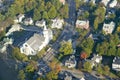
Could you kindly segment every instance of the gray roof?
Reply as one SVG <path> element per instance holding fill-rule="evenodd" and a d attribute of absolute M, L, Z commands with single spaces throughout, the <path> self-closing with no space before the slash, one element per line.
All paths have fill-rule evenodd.
<path fill-rule="evenodd" d="M 120 57 L 115 57 L 113 60 L 113 64 L 120 64 Z"/>
<path fill-rule="evenodd" d="M 48 30 L 48 34 L 51 35 L 52 35 L 52 30 L 50 29 L 46 29 Z"/>
<path fill-rule="evenodd" d="M 41 23 L 45 22 L 45 20 L 40 20 L 42 21 L 36 21 L 36 23 L 38 23 L 43 24 Z"/>
<path fill-rule="evenodd" d="M 39 48 L 43 43 L 45 39 L 46 38 L 42 35 L 36 33 L 27 41 L 25 42 L 29 45 L 30 45 L 31 48 L 35 50 L 39 50 Z"/>
<path fill-rule="evenodd" d="M 101 59 L 103 57 L 95 54 L 94 55 L 92 59 L 94 61 L 97 59 Z"/>

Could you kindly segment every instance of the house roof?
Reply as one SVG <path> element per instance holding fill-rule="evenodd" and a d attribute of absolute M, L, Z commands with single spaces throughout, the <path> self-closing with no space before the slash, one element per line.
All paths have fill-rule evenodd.
<path fill-rule="evenodd" d="M 23 31 L 17 31 L 13 32 L 13 34 L 9 36 L 9 37 L 13 39 L 13 45 L 16 46 L 20 47 L 22 44 L 32 36 L 34 36 L 32 35 L 36 32 L 31 31 L 27 31 L 21 30 Z"/>
<path fill-rule="evenodd" d="M 42 21 L 36 21 L 36 24 L 42 24 L 46 21 L 44 20 L 40 20 Z"/>
<path fill-rule="evenodd" d="M 36 33 L 27 41 L 25 42 L 29 45 L 30 45 L 31 48 L 35 50 L 39 50 L 39 48 L 43 43 L 45 39 L 46 38 L 42 35 Z"/>
<path fill-rule="evenodd" d="M 95 55 L 94 53 L 94 58 L 93 56 L 92 60 L 101 59 L 102 57 L 103 56 Z"/>
<path fill-rule="evenodd" d="M 65 63 L 75 64 L 76 63 L 75 56 L 73 55 L 71 56 L 70 56 L 68 60 L 65 61 Z"/>
<path fill-rule="evenodd" d="M 115 57 L 113 60 L 113 64 L 120 64 L 120 57 Z"/>
<path fill-rule="evenodd" d="M 78 20 L 77 19 L 76 24 L 82 25 L 86 25 L 89 21 L 88 20 L 84 21 L 86 20 Z"/>

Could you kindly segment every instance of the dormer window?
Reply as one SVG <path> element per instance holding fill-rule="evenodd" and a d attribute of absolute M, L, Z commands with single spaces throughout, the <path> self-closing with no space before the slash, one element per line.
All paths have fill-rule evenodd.
<path fill-rule="evenodd" d="M 26 43 L 25 46 L 26 47 L 28 47 Z"/>

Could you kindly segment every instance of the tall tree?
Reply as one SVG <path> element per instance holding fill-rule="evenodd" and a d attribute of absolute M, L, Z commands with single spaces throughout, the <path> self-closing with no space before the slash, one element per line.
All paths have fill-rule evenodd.
<path fill-rule="evenodd" d="M 92 70 L 92 66 L 90 62 L 85 62 L 84 65 L 84 70 L 88 72 L 91 72 Z"/>
<path fill-rule="evenodd" d="M 60 47 L 59 51 L 65 55 L 73 54 L 71 53 L 73 52 L 72 43 L 70 41 L 66 42 L 65 41 L 61 43 L 61 47 Z"/>
<path fill-rule="evenodd" d="M 48 18 L 48 14 L 45 10 L 42 15 L 42 18 L 47 20 Z"/>
<path fill-rule="evenodd" d="M 18 79 L 21 80 L 27 80 L 25 79 L 26 75 L 25 77 L 25 72 L 22 70 L 20 70 L 18 74 Z"/>
<path fill-rule="evenodd" d="M 93 47 L 94 45 L 94 41 L 90 38 L 88 38 L 84 40 L 80 45 L 80 46 L 83 50 L 84 51 L 86 52 L 88 57 L 89 57 L 92 52 Z"/>
<path fill-rule="evenodd" d="M 34 10 L 33 17 L 34 20 L 38 20 L 41 19 L 41 15 L 39 10 L 38 12 L 38 9 L 35 8 Z"/>
<path fill-rule="evenodd" d="M 51 19 L 55 18 L 57 14 L 57 12 L 54 5 L 52 5 L 48 12 L 48 17 Z"/>

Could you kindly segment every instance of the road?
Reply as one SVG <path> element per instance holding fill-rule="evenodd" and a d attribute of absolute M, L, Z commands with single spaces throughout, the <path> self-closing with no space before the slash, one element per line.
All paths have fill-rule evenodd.
<path fill-rule="evenodd" d="M 51 48 L 48 52 L 47 51 L 43 57 L 43 60 L 47 62 L 50 62 L 52 59 L 58 52 L 57 52 L 60 46 L 60 42 L 63 40 L 67 40 L 71 39 L 74 34 L 75 30 L 74 32 L 74 26 L 76 18 L 75 12 L 76 14 L 76 8 L 74 0 L 68 0 L 69 10 L 69 18 L 65 19 L 65 23 L 66 23 L 63 30 L 60 35 L 58 39 L 56 41 L 52 46 Z"/>

